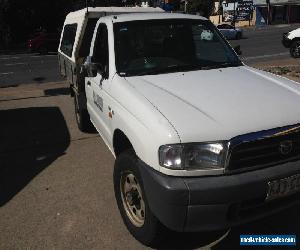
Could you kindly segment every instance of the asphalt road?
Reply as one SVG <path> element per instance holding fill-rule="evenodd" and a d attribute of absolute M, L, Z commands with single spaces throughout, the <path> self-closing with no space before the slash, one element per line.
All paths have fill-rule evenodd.
<path fill-rule="evenodd" d="M 84 134 L 77 129 L 73 109 L 73 100 L 69 97 L 67 84 L 63 83 L 23 85 L 0 90 L 0 136 L 1 140 L 0 147 L 0 249 L 70 248 L 83 249 L 148 249 L 133 238 L 126 229 L 119 214 L 114 197 L 112 178 L 114 159 L 102 140 L 97 133 Z M 211 249 L 217 250 L 230 249 L 239 249 L 239 234 L 291 234 L 300 236 L 300 205 L 264 219 L 232 229 L 226 238 Z M 194 249 L 214 244 L 225 232 L 214 233 L 168 233 L 161 249 Z"/>
<path fill-rule="evenodd" d="M 234 48 L 234 46 L 240 45 L 243 53 L 241 57 L 243 61 L 247 64 L 253 64 L 258 62 L 271 60 L 278 59 L 278 60 L 290 57 L 289 50 L 284 47 L 281 42 L 282 40 L 282 34 L 300 27 L 300 24 L 295 24 L 293 25 L 280 25 L 272 26 L 265 28 L 252 28 L 244 29 L 244 38 L 240 40 L 231 40 L 230 42 Z"/>
<path fill-rule="evenodd" d="M 0 87 L 15 86 L 20 84 L 37 83 L 54 82 L 61 81 L 62 79 L 59 74 L 57 55 L 55 54 L 44 55 L 34 54 L 28 54 L 20 54 L 0 55 Z"/>
<path fill-rule="evenodd" d="M 11 54 L 9 55 L 0 55 L 0 87 L 12 86 L 16 85 L 32 83 L 41 83 L 62 81 L 62 79 L 59 74 L 58 68 L 57 55 L 53 54 L 48 55 L 28 54 Z M 241 57 L 244 62 L 251 65 L 260 62 L 277 59 L 281 59 L 290 58 L 288 50 L 281 45 L 282 33 L 300 27 L 300 23 L 299 25 L 286 25 L 272 26 L 267 28 L 257 29 L 250 28 L 244 30 L 245 38 L 240 40 L 233 40 L 229 42 L 234 46 L 240 45 L 243 52 Z"/>
<path fill-rule="evenodd" d="M 114 197 L 112 178 L 114 159 L 102 140 L 97 133 L 84 134 L 77 129 L 73 109 L 73 100 L 69 97 L 67 84 L 63 83 L 23 85 L 0 90 L 0 136 L 1 140 L 0 147 L 0 249 L 47 249 L 52 248 L 67 249 L 148 249 L 133 238 L 126 229 L 119 214 Z M 217 250 L 230 249 L 239 249 L 239 234 L 291 234 L 300 236 L 300 205 L 264 219 L 232 229 L 226 238 L 211 249 Z M 214 233 L 167 233 L 161 249 L 194 249 L 214 244 L 225 232 Z"/>

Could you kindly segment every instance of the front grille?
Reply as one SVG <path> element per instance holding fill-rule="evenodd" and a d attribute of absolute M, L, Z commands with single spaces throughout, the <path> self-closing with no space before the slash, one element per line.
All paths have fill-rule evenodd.
<path fill-rule="evenodd" d="M 300 157 L 300 130 L 299 126 L 293 126 L 256 133 L 245 135 L 238 138 L 234 138 L 233 141 L 238 140 L 239 142 L 230 149 L 230 156 L 227 168 L 230 171 L 235 171 L 267 166 L 274 165 L 291 161 L 296 160 Z M 252 138 L 249 140 L 246 138 Z"/>

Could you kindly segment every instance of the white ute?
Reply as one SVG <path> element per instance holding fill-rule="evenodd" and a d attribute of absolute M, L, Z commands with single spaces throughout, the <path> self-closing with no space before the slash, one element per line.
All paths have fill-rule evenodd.
<path fill-rule="evenodd" d="M 282 42 L 284 46 L 285 47 L 290 49 L 290 55 L 295 58 L 300 58 L 300 28 L 299 28 L 283 34 L 283 37 Z"/>
<path fill-rule="evenodd" d="M 300 84 L 244 65 L 220 33 L 211 22 L 200 16 L 164 13 L 159 8 L 89 8 L 89 12 L 82 10 L 69 14 L 66 19 L 59 49 L 60 71 L 70 80 L 72 97 L 74 95 L 76 118 L 81 131 L 88 131 L 91 121 L 115 157 L 114 178 L 115 197 L 124 222 L 133 236 L 146 245 L 154 245 L 161 235 L 159 230 L 163 227 L 182 232 L 205 231 L 222 229 L 262 217 L 299 202 L 300 174 Z"/>

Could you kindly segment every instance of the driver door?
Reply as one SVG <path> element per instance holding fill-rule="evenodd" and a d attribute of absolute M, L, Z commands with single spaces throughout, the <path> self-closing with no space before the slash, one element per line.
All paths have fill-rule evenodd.
<path fill-rule="evenodd" d="M 92 57 L 93 63 L 97 63 L 97 73 L 95 77 L 86 77 L 86 84 L 87 106 L 92 121 L 94 125 L 97 129 L 106 143 L 110 143 L 109 138 L 111 138 L 111 123 L 109 115 L 110 112 L 109 107 L 109 95 L 106 93 L 109 89 L 109 55 L 108 36 L 108 32 L 107 27 L 104 23 L 100 23 L 98 27 L 97 34 L 94 43 L 94 49 Z"/>

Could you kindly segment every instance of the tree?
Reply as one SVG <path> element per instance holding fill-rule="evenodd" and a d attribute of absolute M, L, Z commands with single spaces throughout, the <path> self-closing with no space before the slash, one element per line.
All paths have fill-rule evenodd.
<path fill-rule="evenodd" d="M 8 0 L 0 0 L 0 50 L 7 47 L 7 45 L 10 41 L 10 34 L 9 27 L 5 22 L 4 14 L 8 7 Z"/>
<path fill-rule="evenodd" d="M 214 1 L 210 0 L 189 0 L 187 6 L 187 11 L 190 13 L 201 13 L 199 14 L 208 18 L 212 13 L 214 11 L 215 3 Z"/>
<path fill-rule="evenodd" d="M 20 0 L 0 0 L 0 51 L 3 47 L 7 48 L 13 44 L 25 43 L 32 33 L 38 30 L 43 29 L 52 32 L 56 32 L 62 28 L 65 17 L 69 12 L 78 10 L 86 7 L 86 0 L 32 0 L 28 1 Z M 121 0 L 88 0 L 88 6 L 120 6 L 122 2 Z"/>

